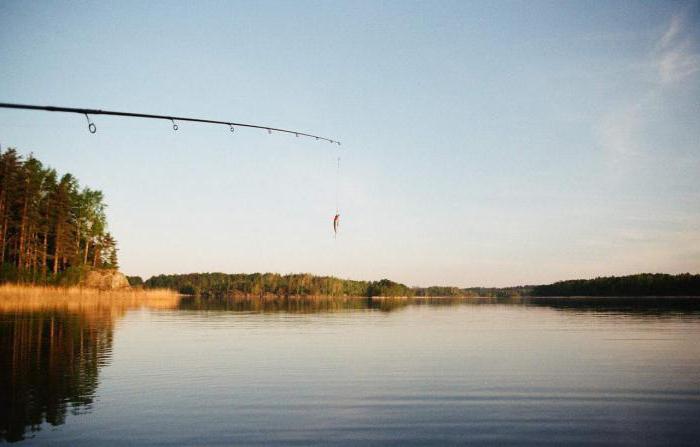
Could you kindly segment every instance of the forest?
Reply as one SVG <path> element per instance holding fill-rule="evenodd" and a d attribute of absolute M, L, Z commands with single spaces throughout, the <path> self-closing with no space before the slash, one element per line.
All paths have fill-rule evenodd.
<path fill-rule="evenodd" d="M 53 169 L 44 165 L 31 154 L 23 158 L 13 147 L 0 152 L 0 282 L 15 282 L 41 284 L 73 284 L 78 282 L 85 271 L 91 268 L 118 268 L 116 241 L 107 230 L 106 207 L 102 192 L 81 186 L 76 178 L 69 173 L 60 175 Z"/>
<path fill-rule="evenodd" d="M 560 281 L 552 284 L 535 286 L 532 291 L 532 296 L 700 296 L 700 275 L 687 273 L 675 275 L 643 273 L 634 275 L 615 277 L 598 277 L 594 279 L 584 279 Z"/>
<path fill-rule="evenodd" d="M 207 297 L 249 297 L 271 295 L 281 297 L 298 296 L 417 297 L 452 297 L 456 298 L 475 297 L 510 298 L 540 296 L 700 296 L 700 275 L 687 273 L 675 275 L 649 273 L 618 277 L 602 277 L 586 280 L 566 280 L 547 285 L 521 286 L 498 288 L 475 287 L 463 288 L 446 286 L 412 287 L 386 279 L 378 281 L 359 281 L 307 274 L 294 274 L 282 275 L 274 273 L 232 274 L 219 273 L 194 273 L 173 275 L 156 275 L 145 281 L 139 276 L 128 277 L 131 286 L 150 288 L 167 288 L 176 290 L 183 294 Z"/>
<path fill-rule="evenodd" d="M 218 273 L 194 273 L 177 275 L 162 275 L 154 276 L 143 282 L 140 277 L 129 277 L 129 281 L 133 285 L 143 284 L 146 288 L 167 288 L 178 290 L 181 294 L 215 297 L 242 296 L 262 296 L 266 295 L 285 296 L 381 296 L 413 296 L 414 291 L 405 285 L 385 279 L 378 281 L 360 281 L 343 279 L 327 276 L 317 276 L 309 274 L 294 274 L 282 275 L 273 273 L 232 274 Z"/>
<path fill-rule="evenodd" d="M 411 287 L 386 279 L 375 281 L 362 281 L 343 279 L 327 276 L 317 276 L 307 273 L 282 275 L 274 273 L 233 274 L 217 273 L 192 273 L 173 275 L 156 275 L 145 281 L 139 276 L 128 276 L 131 286 L 142 286 L 146 288 L 170 288 L 183 294 L 210 297 L 247 296 L 258 296 L 271 295 L 283 297 L 294 296 L 315 296 L 402 297 L 513 297 L 530 295 L 531 286 L 501 288 L 464 288 L 435 286 L 429 287 Z"/>
<path fill-rule="evenodd" d="M 512 298 L 516 297 L 529 296 L 533 286 L 519 286 L 499 288 L 493 287 L 477 287 L 463 288 L 444 286 L 432 286 L 428 287 L 414 287 L 415 296 L 434 297 L 482 297 L 505 298 Z"/>

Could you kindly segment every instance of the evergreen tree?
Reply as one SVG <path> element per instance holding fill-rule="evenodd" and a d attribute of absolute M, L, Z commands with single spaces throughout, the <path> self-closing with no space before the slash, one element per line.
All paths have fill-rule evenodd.
<path fill-rule="evenodd" d="M 116 240 L 108 233 L 102 192 L 87 188 L 80 189 L 77 179 L 69 173 L 59 177 L 55 170 L 44 167 L 40 161 L 30 154 L 26 159 L 20 156 L 14 148 L 0 153 L 0 281 L 10 281 L 58 283 L 68 268 L 89 265 L 113 268 L 118 266 Z"/>

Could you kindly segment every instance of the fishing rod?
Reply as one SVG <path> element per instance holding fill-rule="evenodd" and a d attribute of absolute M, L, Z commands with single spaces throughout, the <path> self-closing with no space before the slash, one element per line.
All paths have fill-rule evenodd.
<path fill-rule="evenodd" d="M 342 144 L 339 141 L 319 136 L 297 131 L 259 125 L 240 123 L 229 121 L 212 120 L 197 118 L 179 117 L 167 115 L 161 115 L 138 113 L 113 111 L 94 109 L 62 107 L 19 104 L 7 103 L 0 103 L 0 108 L 13 109 L 33 110 L 55 112 L 73 113 L 85 115 L 88 123 L 88 129 L 92 134 L 96 133 L 97 127 L 90 119 L 90 115 L 105 115 L 152 119 L 168 120 L 172 122 L 173 126 L 173 130 L 178 131 L 178 126 L 176 121 L 183 121 L 213 124 L 224 125 L 229 126 L 231 132 L 234 132 L 235 127 L 242 127 L 267 130 L 270 135 L 273 132 L 293 134 L 297 137 L 302 136 L 330 142 L 339 146 Z"/>

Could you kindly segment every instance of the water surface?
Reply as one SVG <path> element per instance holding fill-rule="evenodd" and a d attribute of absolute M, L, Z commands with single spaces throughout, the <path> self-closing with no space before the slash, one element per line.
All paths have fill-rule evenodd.
<path fill-rule="evenodd" d="M 347 299 L 335 302 L 231 303 L 183 302 L 171 309 L 17 309 L 0 313 L 0 395 L 2 439 L 24 445 L 287 445 L 334 444 L 338 445 L 517 444 L 693 445 L 700 439 L 700 306 L 691 300 L 646 300 L 642 305 L 630 299 L 595 300 L 545 299 L 506 303 L 490 300 L 455 302 L 371 302 Z"/>

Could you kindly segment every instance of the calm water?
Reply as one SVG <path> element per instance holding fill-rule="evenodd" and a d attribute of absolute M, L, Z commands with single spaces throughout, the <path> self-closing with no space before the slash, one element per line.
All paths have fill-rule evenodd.
<path fill-rule="evenodd" d="M 106 307 L 77 311 L 58 309 L 0 312 L 0 439 L 26 445 L 143 445 L 326 444 L 353 445 L 390 444 L 546 444 L 697 445 L 700 440 L 700 305 L 675 301 L 650 301 L 640 308 L 623 299 L 583 301 L 544 300 L 524 303 L 465 302 L 448 305 L 352 302 L 321 304 L 287 303 L 268 305 L 182 303 L 173 309 L 113 309 Z"/>

